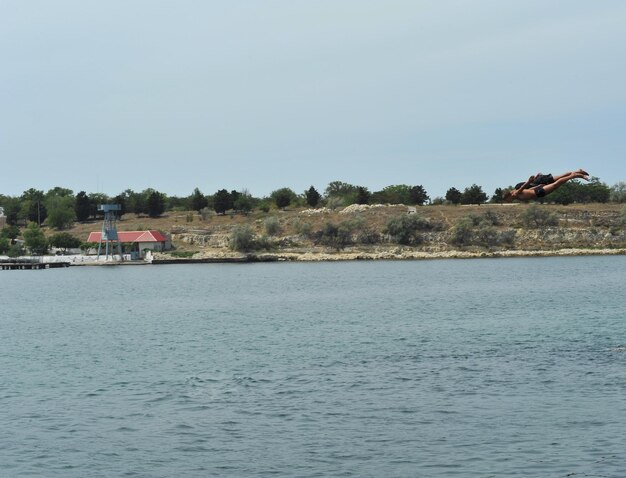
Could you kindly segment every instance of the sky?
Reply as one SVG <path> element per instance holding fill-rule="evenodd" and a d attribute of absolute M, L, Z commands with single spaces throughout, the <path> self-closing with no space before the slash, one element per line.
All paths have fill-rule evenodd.
<path fill-rule="evenodd" d="M 453 187 L 462 190 L 476 182 L 490 195 L 498 187 L 512 185 L 539 171 L 557 174 L 581 167 L 610 185 L 626 179 L 626 3 L 622 0 L 428 0 L 179 0 L 175 2 L 155 0 L 0 0 L 0 194 L 18 195 L 28 188 L 47 190 L 55 186 L 114 195 L 128 188 L 138 191 L 150 187 L 170 195 L 187 196 L 196 187 L 208 195 L 222 188 L 244 190 L 260 197 L 286 186 L 300 193 L 313 184 L 321 193 L 332 180 L 367 186 L 372 192 L 394 184 L 423 185 L 433 199 Z"/>

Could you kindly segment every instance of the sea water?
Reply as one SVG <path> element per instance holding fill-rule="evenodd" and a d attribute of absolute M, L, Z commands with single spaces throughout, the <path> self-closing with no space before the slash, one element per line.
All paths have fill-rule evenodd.
<path fill-rule="evenodd" d="M 626 477 L 626 256 L 426 261 L 86 267 L 53 270 L 0 272 L 0 476 L 83 477 L 511 477 Z"/>

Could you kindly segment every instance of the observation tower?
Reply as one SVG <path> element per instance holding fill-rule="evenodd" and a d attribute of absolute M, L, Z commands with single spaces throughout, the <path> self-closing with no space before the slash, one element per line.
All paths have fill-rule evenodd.
<path fill-rule="evenodd" d="M 117 245 L 120 261 L 123 261 L 122 246 L 119 240 L 116 224 L 118 213 L 121 209 L 121 205 L 117 204 L 103 204 L 98 206 L 98 210 L 104 212 L 104 218 L 98 251 L 98 260 L 99 260 L 103 244 L 105 245 L 105 261 L 109 261 L 109 254 L 112 260 L 114 260 L 114 246 Z"/>

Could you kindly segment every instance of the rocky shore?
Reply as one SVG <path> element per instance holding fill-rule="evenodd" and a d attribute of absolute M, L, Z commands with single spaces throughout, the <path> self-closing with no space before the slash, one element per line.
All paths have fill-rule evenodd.
<path fill-rule="evenodd" d="M 513 250 L 491 251 L 464 251 L 456 250 L 437 252 L 395 249 L 374 251 L 309 252 L 255 253 L 248 254 L 219 252 L 199 254 L 189 258 L 177 258 L 167 254 L 155 254 L 153 264 L 184 263 L 232 263 L 255 262 L 278 262 L 282 261 L 305 262 L 369 260 L 421 260 L 454 259 L 500 258 L 533 257 L 576 256 L 595 255 L 626 255 L 626 248 L 612 249 L 587 249 L 571 248 L 569 249 L 545 250 Z"/>

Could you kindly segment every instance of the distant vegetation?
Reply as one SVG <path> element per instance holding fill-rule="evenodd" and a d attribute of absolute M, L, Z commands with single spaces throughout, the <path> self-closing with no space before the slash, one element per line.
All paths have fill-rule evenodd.
<path fill-rule="evenodd" d="M 171 196 L 151 188 L 138 192 L 128 189 L 112 196 L 100 193 L 75 192 L 62 187 L 56 187 L 46 192 L 32 188 L 25 191 L 19 196 L 0 195 L 0 205 L 4 212 L 6 225 L 0 233 L 0 254 L 18 255 L 24 252 L 23 247 L 34 253 L 44 253 L 52 248 L 62 252 L 82 246 L 80 241 L 66 232 L 76 224 L 102 220 L 99 204 L 113 203 L 121 205 L 120 219 L 126 214 L 149 217 L 157 217 L 172 212 L 186 212 L 186 222 L 193 222 L 195 216 L 204 221 L 215 215 L 247 215 L 255 211 L 271 214 L 262 221 L 263 235 L 259 236 L 249 228 L 239 228 L 231 236 L 231 248 L 239 251 L 266 250 L 275 247 L 274 240 L 284 231 L 279 215 L 285 209 L 325 207 L 334 210 L 355 204 L 402 204 L 410 206 L 501 203 L 503 188 L 497 188 L 490 198 L 477 183 L 463 188 L 450 187 L 444 196 L 431 199 L 423 185 L 391 185 L 377 191 L 371 191 L 365 186 L 333 181 L 320 193 L 313 185 L 299 194 L 287 187 L 279 188 L 266 197 L 255 197 L 247 190 L 234 190 L 220 189 L 212 194 L 205 194 L 197 187 L 187 196 Z M 482 244 L 488 247 L 512 243 L 515 233 L 498 228 L 497 217 L 464 217 L 456 223 L 445 226 L 416 214 L 399 216 L 389 220 L 384 228 L 375 229 L 362 221 L 327 222 L 323 227 L 315 229 L 304 220 L 293 224 L 294 231 L 304 240 L 339 250 L 353 244 L 373 244 L 389 241 L 404 245 L 417 245 L 425 241 L 429 233 L 446 229 L 449 242 L 458 246 Z M 558 225 L 558 217 L 540 207 L 542 201 L 564 205 L 575 203 L 610 202 L 626 203 L 626 183 L 620 182 L 611 187 L 594 177 L 589 182 L 571 181 L 527 210 L 520 223 L 527 229 Z M 41 227 L 49 229 L 44 236 Z M 15 240 L 23 236 L 23 242 Z"/>

